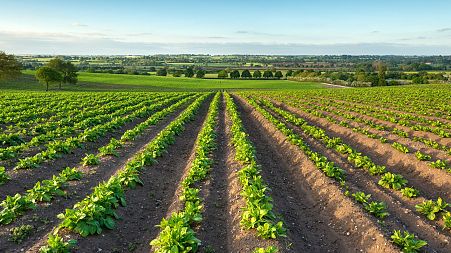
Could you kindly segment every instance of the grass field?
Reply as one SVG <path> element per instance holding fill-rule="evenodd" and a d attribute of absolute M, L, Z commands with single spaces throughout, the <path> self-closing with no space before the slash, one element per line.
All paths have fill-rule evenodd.
<path fill-rule="evenodd" d="M 119 90 L 128 91 L 189 91 L 228 90 L 250 90 L 254 89 L 271 90 L 291 89 L 294 90 L 323 88 L 323 84 L 313 83 L 302 83 L 283 80 L 234 80 L 212 79 L 180 78 L 168 77 L 127 75 L 96 73 L 89 73 L 81 72 L 79 75 L 79 84 L 75 85 L 63 85 L 63 90 L 70 91 L 84 90 L 91 91 Z M 19 80 L 13 81 L 4 81 L 0 82 L 0 89 L 15 90 L 44 90 L 44 86 L 38 83 L 33 77 L 34 71 L 25 71 L 23 76 Z M 56 83 L 51 89 L 57 89 Z"/>

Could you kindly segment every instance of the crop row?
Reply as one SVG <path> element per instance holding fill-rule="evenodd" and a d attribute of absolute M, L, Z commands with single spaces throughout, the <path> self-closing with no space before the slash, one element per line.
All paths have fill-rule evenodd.
<path fill-rule="evenodd" d="M 191 164 L 187 175 L 181 183 L 181 192 L 179 198 L 183 205 L 183 209 L 172 213 L 169 218 L 162 220 L 159 226 L 160 232 L 157 237 L 149 244 L 154 247 L 156 253 L 175 252 L 196 252 L 201 242 L 197 237 L 193 229 L 193 224 L 199 224 L 202 220 L 202 200 L 199 194 L 200 190 L 198 184 L 205 180 L 209 173 L 213 164 L 212 153 L 217 146 L 216 137 L 216 130 L 218 122 L 218 114 L 220 97 L 221 93 L 217 92 L 210 106 L 207 117 L 197 138 L 195 149 L 195 157 Z"/>

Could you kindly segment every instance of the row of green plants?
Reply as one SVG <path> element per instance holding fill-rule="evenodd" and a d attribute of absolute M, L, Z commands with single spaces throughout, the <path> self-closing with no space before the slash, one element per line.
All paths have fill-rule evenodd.
<path fill-rule="evenodd" d="M 443 129 L 444 128 L 451 129 L 451 124 L 446 123 L 435 120 L 435 121 L 426 119 L 419 116 L 415 116 L 410 114 L 403 113 L 399 113 L 395 112 L 385 109 L 378 108 L 374 106 L 368 106 L 353 104 L 342 102 L 328 101 L 328 103 L 340 108 L 344 108 L 351 111 L 376 118 L 382 120 L 397 124 L 401 126 L 405 126 L 415 131 L 423 131 L 432 133 L 436 134 L 441 137 L 446 138 L 451 137 L 451 133 Z M 419 123 L 427 124 L 429 125 L 422 125 Z"/>
<path fill-rule="evenodd" d="M 203 206 L 201 197 L 199 196 L 200 188 L 199 184 L 207 178 L 213 164 L 212 152 L 217 148 L 216 132 L 218 121 L 219 103 L 221 93 L 217 92 L 211 104 L 205 121 L 198 135 L 195 147 L 195 157 L 186 176 L 181 183 L 181 192 L 179 198 L 183 205 L 182 210 L 173 212 L 168 219 L 163 218 L 161 222 L 158 226 L 160 228 L 160 232 L 156 238 L 150 242 L 155 253 L 178 252 L 196 252 L 201 243 L 192 227 L 202 222 L 202 210 Z"/>
<path fill-rule="evenodd" d="M 401 175 L 390 172 L 387 172 L 385 166 L 376 165 L 370 158 L 361 154 L 348 145 L 342 142 L 341 138 L 331 138 L 327 136 L 324 130 L 308 124 L 308 122 L 292 113 L 281 109 L 275 106 L 269 101 L 262 99 L 261 102 L 266 106 L 284 118 L 285 120 L 298 126 L 308 135 L 323 142 L 328 148 L 334 149 L 338 152 L 346 156 L 348 160 L 354 164 L 356 168 L 361 168 L 367 170 L 372 176 L 380 176 L 378 183 L 381 186 L 385 188 L 400 191 L 402 195 L 408 198 L 414 198 L 419 196 L 419 191 L 412 187 L 407 186 L 408 181 Z M 420 211 L 418 207 L 432 202 L 432 200 L 426 200 L 425 202 L 416 206 L 416 210 L 428 217 L 428 212 L 424 210 Z M 446 223 L 447 212 L 445 210 L 448 205 L 443 205 L 443 208 L 436 212 L 444 211 L 443 219 Z"/>
<path fill-rule="evenodd" d="M 100 164 L 100 157 L 110 155 L 118 156 L 118 149 L 128 142 L 134 140 L 143 133 L 145 129 L 152 125 L 155 125 L 168 115 L 174 112 L 189 101 L 198 96 L 196 95 L 183 98 L 175 103 L 153 114 L 146 120 L 140 123 L 133 128 L 126 131 L 122 135 L 119 140 L 111 138 L 108 144 L 99 148 L 99 154 L 87 154 L 82 160 L 82 164 L 86 166 L 91 166 Z"/>
<path fill-rule="evenodd" d="M 391 143 L 391 146 L 396 150 L 403 153 L 409 153 L 411 152 L 408 147 L 398 142 L 394 141 L 390 141 L 384 137 L 376 134 L 372 133 L 365 129 L 357 127 L 351 127 L 348 122 L 342 121 L 338 122 L 337 120 L 314 109 L 304 107 L 299 104 L 292 101 L 282 100 L 294 105 L 298 108 L 302 109 L 306 112 L 318 117 L 324 118 L 333 123 L 345 127 L 352 129 L 354 132 L 358 132 L 363 134 L 373 139 L 379 139 L 383 143 Z M 451 173 L 451 168 L 445 161 L 438 159 L 438 160 L 429 162 L 429 165 L 434 168 L 440 169 L 445 171 Z M 436 142 L 425 138 L 419 137 L 414 137 L 414 139 L 417 139 L 426 144 L 427 143 L 436 147 L 441 147 L 436 149 L 448 152 L 451 152 L 451 148 L 443 145 L 440 145 Z M 429 161 L 433 158 L 431 156 L 420 151 L 418 151 L 414 154 L 416 158 L 421 161 Z M 338 110 L 326 109 L 319 109 L 328 111 L 340 116 L 344 116 Z M 352 115 L 353 116 L 347 116 L 344 118 L 352 118 L 352 119 L 360 122 L 360 119 Z M 312 107 L 321 108 L 318 106 L 314 106 Z"/>
<path fill-rule="evenodd" d="M 142 118 L 150 115 L 156 111 L 178 100 L 185 95 L 174 97 L 172 97 L 157 103 L 146 106 L 124 117 L 116 117 L 104 124 L 100 124 L 85 130 L 76 137 L 70 137 L 63 141 L 59 140 L 53 141 L 47 144 L 47 149 L 33 156 L 21 159 L 17 162 L 15 169 L 32 169 L 37 167 L 45 161 L 52 160 L 60 157 L 64 154 L 68 154 L 74 149 L 79 147 L 86 142 L 93 142 L 95 141 L 109 132 L 119 128 L 127 123 L 132 121 L 138 118 Z"/>
<path fill-rule="evenodd" d="M 225 93 L 226 107 L 226 111 L 231 123 L 231 142 L 235 150 L 235 160 L 241 163 L 242 167 L 238 172 L 238 178 L 242 188 L 240 192 L 245 202 L 245 206 L 242 209 L 242 215 L 240 224 L 246 229 L 256 229 L 257 235 L 265 239 L 276 238 L 282 236 L 286 236 L 286 229 L 283 221 L 279 220 L 273 210 L 273 201 L 269 194 L 269 188 L 264 182 L 261 175 L 261 168 L 256 159 L 256 151 L 245 130 L 236 105 L 232 97 L 227 93 Z"/>
<path fill-rule="evenodd" d="M 285 135 L 290 143 L 300 148 L 315 165 L 319 169 L 324 172 L 325 175 L 336 180 L 344 190 L 344 195 L 349 196 L 350 192 L 345 181 L 344 171 L 341 168 L 335 167 L 342 172 L 342 176 L 337 176 L 333 173 L 327 173 L 326 166 L 330 167 L 335 165 L 322 155 L 310 149 L 309 145 L 297 134 L 291 129 L 286 126 L 286 124 L 279 120 L 261 106 L 252 98 L 246 97 L 246 100 L 259 112 L 280 131 Z M 383 219 L 389 215 L 387 211 L 386 205 L 384 202 L 370 201 L 371 195 L 360 192 L 351 193 L 355 201 L 363 206 L 363 209 L 379 219 Z M 416 252 L 426 245 L 418 243 L 415 247 L 411 247 L 413 240 L 394 240 L 394 243 L 401 247 L 406 252 Z M 397 235 L 397 231 L 393 231 L 393 236 Z M 317 159 L 321 156 L 320 160 Z"/>
<path fill-rule="evenodd" d="M 137 104 L 133 104 L 133 99 L 128 103 L 120 103 L 114 106 L 112 106 L 107 110 L 101 109 L 93 111 L 93 114 L 79 114 L 81 119 L 81 120 L 71 126 L 67 125 L 63 125 L 60 123 L 56 123 L 55 127 L 58 127 L 53 130 L 46 129 L 39 126 L 35 126 L 33 131 L 39 131 L 39 134 L 26 142 L 22 142 L 20 145 L 12 146 L 0 149 L 0 160 L 5 160 L 17 157 L 21 153 L 33 147 L 38 147 L 44 144 L 49 144 L 53 141 L 61 141 L 59 139 L 66 137 L 73 137 L 74 134 L 82 130 L 110 121 L 116 117 L 122 117 L 127 114 L 148 106 L 162 99 L 157 97 L 157 98 L 141 102 Z M 64 122 L 72 122 L 73 118 L 66 118 Z"/>
<path fill-rule="evenodd" d="M 36 183 L 32 189 L 27 190 L 26 194 L 22 195 L 18 193 L 13 196 L 7 196 L 0 204 L 2 208 L 0 212 L 0 224 L 8 224 L 12 222 L 22 215 L 27 211 L 35 208 L 37 203 L 45 202 L 49 202 L 56 196 L 65 196 L 64 188 L 68 186 L 68 181 L 79 180 L 81 179 L 82 173 L 75 168 L 66 167 L 59 175 L 54 175 L 51 179 L 43 180 Z"/>
<path fill-rule="evenodd" d="M 93 189 L 93 192 L 77 203 L 73 207 L 58 215 L 61 221 L 50 236 L 57 236 L 60 229 L 64 228 L 79 234 L 83 237 L 96 234 L 101 234 L 104 229 L 113 229 L 115 225 L 115 220 L 119 218 L 115 211 L 120 206 L 126 206 L 125 190 L 136 187 L 137 184 L 144 184 L 139 177 L 139 173 L 147 166 L 154 164 L 157 158 L 163 155 L 167 148 L 175 142 L 175 137 L 184 131 L 184 125 L 188 122 L 193 120 L 202 104 L 211 94 L 205 94 L 198 98 L 191 104 L 173 121 L 167 126 L 150 142 L 145 146 L 144 150 L 137 154 L 127 162 L 125 166 L 114 175 L 107 181 L 101 183 Z M 51 240 L 55 238 L 49 237 L 47 244 L 41 250 L 46 250 L 61 247 L 65 244 L 69 247 L 73 245 L 63 240 Z"/>
<path fill-rule="evenodd" d="M 28 140 L 27 145 L 36 145 L 41 144 L 50 139 L 60 137 L 61 134 L 65 134 L 68 130 L 73 132 L 73 129 L 82 129 L 94 125 L 104 117 L 123 108 L 134 106 L 128 111 L 133 111 L 140 104 L 141 106 L 148 105 L 148 102 L 164 95 L 158 94 L 149 94 L 144 100 L 139 97 L 132 97 L 127 100 L 121 97 L 115 99 L 115 97 L 108 98 L 107 102 L 101 103 L 94 101 L 88 100 L 72 102 L 66 101 L 70 105 L 63 105 L 64 110 L 56 112 L 48 118 L 38 118 L 34 120 L 26 121 L 20 121 L 13 125 L 9 125 L 5 131 L 5 133 L 16 134 L 22 138 Z M 77 114 L 73 115 L 75 111 Z M 30 111 L 34 111 L 32 108 Z"/>

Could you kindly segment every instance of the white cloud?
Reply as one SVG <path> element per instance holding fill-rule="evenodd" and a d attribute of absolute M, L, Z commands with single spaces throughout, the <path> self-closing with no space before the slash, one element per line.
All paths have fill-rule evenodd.
<path fill-rule="evenodd" d="M 83 24 L 78 22 L 74 22 L 73 24 L 72 22 L 72 26 L 79 27 L 88 27 L 88 25 L 87 24 Z"/>

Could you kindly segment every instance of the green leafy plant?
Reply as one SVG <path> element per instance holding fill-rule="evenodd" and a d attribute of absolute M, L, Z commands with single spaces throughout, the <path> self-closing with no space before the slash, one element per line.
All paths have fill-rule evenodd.
<path fill-rule="evenodd" d="M 265 248 L 257 248 L 251 253 L 277 253 L 278 251 L 278 249 L 274 246 L 269 246 Z"/>
<path fill-rule="evenodd" d="M 439 169 L 441 169 L 446 170 L 448 165 L 447 165 L 446 161 L 438 160 L 434 162 L 432 162 L 430 163 L 432 167 Z"/>
<path fill-rule="evenodd" d="M 423 247 L 427 245 L 427 242 L 423 240 L 415 239 L 414 235 L 406 231 L 403 232 L 403 233 L 399 230 L 395 230 L 391 237 L 394 243 L 400 247 L 401 247 L 403 252 L 406 253 L 413 253 L 417 252 Z"/>
<path fill-rule="evenodd" d="M 401 190 L 402 195 L 409 198 L 413 198 L 419 196 L 419 191 L 414 188 L 408 187 L 406 187 L 402 189 Z"/>
<path fill-rule="evenodd" d="M 451 213 L 449 212 L 445 212 L 443 215 L 444 224 L 444 228 L 446 228 L 451 229 Z"/>
<path fill-rule="evenodd" d="M 366 194 L 363 192 L 357 192 L 353 194 L 352 195 L 356 201 L 362 204 L 367 204 L 371 197 L 371 194 Z"/>
<path fill-rule="evenodd" d="M 17 194 L 13 196 L 7 196 L 6 199 L 1 202 L 0 205 L 3 209 L 0 212 L 0 223 L 3 224 L 8 224 L 12 222 L 17 216 L 21 215 L 26 211 L 32 209 L 36 207 L 32 200 L 29 197 L 20 195 L 21 194 Z"/>
<path fill-rule="evenodd" d="M 10 179 L 9 175 L 5 172 L 5 167 L 0 167 L 0 185 L 2 185 L 6 183 L 6 182 L 10 180 Z"/>
<path fill-rule="evenodd" d="M 100 160 L 99 157 L 93 154 L 85 154 L 87 155 L 83 158 L 82 159 L 82 164 L 85 166 L 91 166 L 100 164 Z"/>
<path fill-rule="evenodd" d="M 409 153 L 409 149 L 405 146 L 397 142 L 393 142 L 392 145 L 392 147 L 404 153 Z"/>
<path fill-rule="evenodd" d="M 435 220 L 436 216 L 436 214 L 444 210 L 450 205 L 444 201 L 439 197 L 435 203 L 433 200 L 429 200 L 425 201 L 421 204 L 419 204 L 415 206 L 417 211 L 425 215 L 430 220 Z"/>
<path fill-rule="evenodd" d="M 429 161 L 431 158 L 431 156 L 426 154 L 424 154 L 419 151 L 418 150 L 415 154 L 416 158 L 421 161 Z"/>
<path fill-rule="evenodd" d="M 47 244 L 39 249 L 39 253 L 69 253 L 71 249 L 75 246 L 77 242 L 76 240 L 72 240 L 64 241 L 64 239 L 58 235 L 56 234 L 54 235 L 50 234 L 47 241 Z"/>
<path fill-rule="evenodd" d="M 32 225 L 20 225 L 22 226 L 15 227 L 10 229 L 11 237 L 11 241 L 15 242 L 16 243 L 20 243 L 29 236 L 34 228 Z"/>
<path fill-rule="evenodd" d="M 403 175 L 395 174 L 390 172 L 386 172 L 388 173 L 383 174 L 381 178 L 378 183 L 380 185 L 386 188 L 390 188 L 392 189 L 399 190 L 405 186 L 407 186 L 406 185 L 408 181 L 401 176 Z"/>
<path fill-rule="evenodd" d="M 387 207 L 385 203 L 383 202 L 378 202 L 374 201 L 370 203 L 364 205 L 365 210 L 376 217 L 382 219 L 388 216 L 389 214 L 387 211 Z"/>

